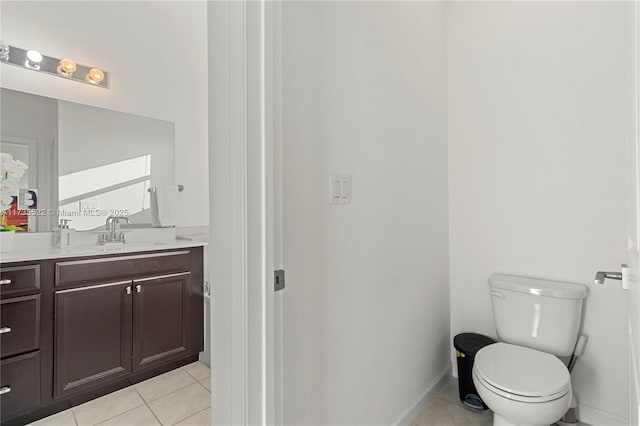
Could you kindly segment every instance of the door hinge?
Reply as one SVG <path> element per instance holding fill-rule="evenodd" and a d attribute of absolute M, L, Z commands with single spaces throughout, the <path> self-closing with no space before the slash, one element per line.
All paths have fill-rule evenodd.
<path fill-rule="evenodd" d="M 279 291 L 285 288 L 285 270 L 282 269 L 274 271 L 274 291 Z"/>

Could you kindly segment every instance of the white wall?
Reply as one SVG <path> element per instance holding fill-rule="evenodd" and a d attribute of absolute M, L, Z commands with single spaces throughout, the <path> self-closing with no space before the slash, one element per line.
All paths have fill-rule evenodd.
<path fill-rule="evenodd" d="M 1 68 L 1 86 L 29 93 L 175 122 L 176 162 L 176 183 L 184 185 L 182 218 L 179 225 L 208 225 L 207 62 L 206 1 L 151 1 L 137 2 L 51 1 L 7 2 L 1 3 L 1 39 L 10 44 L 23 48 L 34 48 L 49 56 L 74 58 L 80 64 L 100 66 L 112 73 L 111 88 L 107 90 L 3 64 Z"/>
<path fill-rule="evenodd" d="M 448 244 L 444 5 L 431 2 L 283 2 L 283 11 L 284 265 L 287 271 L 287 287 L 284 292 L 284 424 L 390 424 L 426 390 L 432 381 L 449 368 Z M 353 176 L 353 203 L 346 205 L 328 205 L 329 173 L 345 173 Z"/>
<path fill-rule="evenodd" d="M 627 381 L 626 300 L 618 282 L 608 281 L 603 287 L 592 284 L 596 270 L 618 270 L 625 257 L 625 174 L 624 11 L 622 2 L 453 2 L 447 9 L 449 181 L 450 188 L 451 332 L 474 331 L 495 336 L 486 278 L 494 271 L 563 279 L 586 284 L 590 290 L 584 313 L 584 333 L 590 337 L 584 357 L 579 360 L 573 375 L 574 391 L 581 405 L 580 420 L 590 424 L 624 424 L 627 416 Z"/>

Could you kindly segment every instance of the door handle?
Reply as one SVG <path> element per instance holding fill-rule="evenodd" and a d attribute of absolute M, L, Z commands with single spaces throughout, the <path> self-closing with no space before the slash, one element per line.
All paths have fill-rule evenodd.
<path fill-rule="evenodd" d="M 141 285 L 136 285 L 136 291 L 137 293 L 141 293 Z"/>
<path fill-rule="evenodd" d="M 126 289 L 126 294 L 129 295 L 131 294 L 131 286 L 127 286 Z"/>

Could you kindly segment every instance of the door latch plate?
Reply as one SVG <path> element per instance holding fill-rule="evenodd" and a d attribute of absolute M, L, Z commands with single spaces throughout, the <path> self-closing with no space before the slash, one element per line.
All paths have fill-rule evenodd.
<path fill-rule="evenodd" d="M 285 271 L 281 269 L 282 270 L 278 270 L 274 271 L 274 291 L 279 291 L 285 288 Z"/>

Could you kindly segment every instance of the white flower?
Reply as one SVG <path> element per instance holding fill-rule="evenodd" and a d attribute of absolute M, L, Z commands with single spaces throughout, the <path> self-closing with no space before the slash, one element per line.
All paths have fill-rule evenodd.
<path fill-rule="evenodd" d="M 0 190 L 2 193 L 6 193 L 13 196 L 17 195 L 17 191 L 19 190 L 18 183 L 7 180 L 6 181 L 2 181 L 0 184 Z"/>
<path fill-rule="evenodd" d="M 9 210 L 10 206 L 13 201 L 13 197 L 3 191 L 4 192 L 0 192 L 0 212 L 4 212 L 8 210 Z"/>
<path fill-rule="evenodd" d="M 7 153 L 0 153 L 0 161 L 4 162 L 5 161 L 13 161 L 13 156 Z"/>
<path fill-rule="evenodd" d="M 25 163 L 19 160 L 14 160 L 11 154 L 5 153 L 0 153 L 0 212 L 4 212 L 9 209 L 13 200 L 13 196 L 17 196 L 19 182 L 26 171 L 28 167 Z"/>

